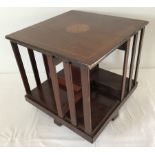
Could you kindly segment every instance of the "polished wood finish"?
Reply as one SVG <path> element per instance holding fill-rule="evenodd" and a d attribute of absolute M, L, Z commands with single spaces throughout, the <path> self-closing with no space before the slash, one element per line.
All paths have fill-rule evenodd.
<path fill-rule="evenodd" d="M 84 115 L 83 115 L 84 117 L 85 131 L 86 132 L 90 134 L 92 130 L 92 126 L 91 111 L 90 95 L 90 76 L 89 69 L 86 67 L 82 67 L 81 70 L 81 82 L 82 88 L 83 104 L 83 111 Z"/>
<path fill-rule="evenodd" d="M 130 65 L 129 78 L 129 84 L 128 88 L 129 90 L 127 91 L 130 91 L 132 87 L 132 80 L 134 65 L 136 51 L 136 47 L 138 38 L 138 33 L 134 35 L 133 42 L 132 50 L 131 59 Z"/>
<path fill-rule="evenodd" d="M 54 91 L 54 95 L 56 103 L 56 105 L 59 117 L 63 118 L 61 117 L 63 117 L 63 112 L 61 102 L 60 94 L 59 89 L 59 85 L 57 75 L 55 66 L 53 62 L 53 57 L 51 56 L 47 56 L 48 65 L 49 67 L 50 73 L 51 77 L 50 75 L 52 82 L 53 89 Z"/>
<path fill-rule="evenodd" d="M 44 64 L 47 77 L 48 80 L 50 77 L 50 73 L 47 60 L 47 56 L 46 55 L 42 53 L 43 60 Z"/>
<path fill-rule="evenodd" d="M 34 49 L 41 52 L 46 52 L 46 53 L 55 55 L 64 59 L 69 59 L 71 62 L 74 61 L 79 63 L 88 65 L 90 69 L 96 62 L 97 62 L 109 54 L 110 52 L 118 47 L 135 32 L 144 27 L 148 22 L 145 21 L 113 16 L 98 14 L 79 11 L 70 11 L 55 17 L 29 27 L 6 36 L 6 38 L 13 40 L 24 46 Z M 72 27 L 73 31 L 68 31 L 68 27 Z M 86 28 L 84 27 L 89 27 L 86 32 L 82 30 Z M 81 29 L 81 32 L 78 30 Z"/>
<path fill-rule="evenodd" d="M 67 90 L 68 100 L 69 107 L 70 111 L 71 123 L 76 126 L 77 124 L 76 114 L 75 101 L 74 93 L 73 82 L 72 77 L 71 64 L 68 62 L 64 62 L 63 65 L 64 63 L 64 68 L 65 78 Z"/>
<path fill-rule="evenodd" d="M 16 60 L 20 73 L 22 79 L 25 89 L 26 93 L 29 94 L 30 94 L 30 88 L 26 74 L 23 63 L 21 57 L 20 53 L 19 52 L 18 45 L 16 43 L 12 42 L 11 41 L 11 45 L 15 56 Z"/>
<path fill-rule="evenodd" d="M 110 97 L 110 98 L 112 97 L 118 99 L 116 100 L 120 100 L 121 93 L 122 87 L 122 76 L 119 75 L 115 73 L 102 69 L 99 68 L 97 69 L 92 72 L 91 71 L 91 75 L 90 79 L 92 83 L 95 83 L 95 88 L 97 87 L 102 93 Z M 127 86 L 126 84 L 125 90 L 125 94 L 126 96 L 128 92 L 127 90 Z M 126 83 L 128 83 L 129 79 L 130 78 L 126 78 Z"/>
<path fill-rule="evenodd" d="M 106 75 L 111 75 L 111 83 L 106 84 L 108 83 L 105 82 L 109 80 L 104 80 L 105 84 L 95 88 L 91 89 L 91 97 L 92 117 L 92 132 L 89 134 L 85 132 L 85 126 L 83 118 L 83 104 L 82 100 L 79 100 L 76 105 L 77 113 L 77 119 L 78 125 L 76 126 L 72 125 L 73 126 L 69 126 L 69 128 L 79 133 L 79 130 L 81 136 L 92 142 L 96 139 L 99 133 L 98 133 L 101 129 L 105 127 L 107 123 L 115 117 L 118 112 L 117 108 L 120 108 L 120 104 L 123 104 L 125 99 L 127 99 L 136 87 L 137 85 L 132 88 L 129 94 L 125 97 L 123 101 L 121 102 L 116 98 L 112 96 L 110 97 L 102 91 L 101 86 L 104 89 L 108 90 L 108 84 L 110 88 L 113 83 L 116 83 L 115 88 L 116 86 L 115 91 L 120 89 L 120 85 L 122 77 L 119 75 L 99 68 L 94 73 L 102 75 L 103 78 L 105 74 Z M 41 86 L 34 88 L 31 92 L 32 95 L 26 95 L 26 100 L 38 107 L 39 106 L 43 107 L 42 110 L 51 115 L 57 116 L 57 110 L 56 105 L 54 99 L 54 95 L 49 95 L 54 93 L 49 79 L 42 84 L 42 88 Z M 71 125 L 70 113 L 69 108 L 67 108 L 66 116 L 61 120 L 56 117 L 53 118 L 58 122 L 63 124 L 68 126 L 68 121 Z M 60 89 L 61 96 L 63 96 L 63 100 L 62 107 L 65 108 L 67 104 L 67 98 L 63 89 Z M 43 93 L 44 97 L 42 97 L 39 95 L 41 91 L 47 93 Z M 98 77 L 97 76 L 95 80 L 93 77 L 93 80 L 98 81 Z M 127 91 L 128 90 L 126 86 L 126 93 Z M 59 76 L 60 72 L 59 74 L 58 72 L 58 78 Z M 65 122 L 65 124 L 63 120 L 67 121 Z"/>
<path fill-rule="evenodd" d="M 136 63 L 136 67 L 134 79 L 134 85 L 137 81 L 138 74 L 139 68 L 140 60 L 142 47 L 144 34 L 145 28 L 143 28 L 140 33 L 140 39 L 138 49 L 138 54 Z"/>
<path fill-rule="evenodd" d="M 127 44 L 124 56 L 123 72 L 122 83 L 122 87 L 121 92 L 122 90 L 121 95 L 121 100 L 123 100 L 125 94 L 126 80 L 127 72 L 128 62 L 129 52 L 130 42 L 130 38 L 127 42 Z"/>
<path fill-rule="evenodd" d="M 67 90 L 66 85 L 66 83 L 65 79 L 59 78 L 58 79 L 58 80 L 60 87 L 65 88 L 63 89 Z M 73 83 L 73 88 L 74 92 L 78 92 L 81 91 L 81 86 L 80 86 L 77 84 Z"/>
<path fill-rule="evenodd" d="M 14 53 L 21 75 L 26 92 L 25 98 L 29 102 L 46 113 L 54 118 L 54 123 L 59 126 L 64 125 L 80 135 L 90 142 L 94 142 L 95 140 L 110 121 L 115 120 L 119 113 L 121 107 L 136 88 L 138 83 L 137 80 L 141 52 L 145 26 L 148 22 L 140 20 L 96 14 L 78 11 L 70 11 L 68 12 L 35 25 L 29 27 L 6 36 L 6 38 L 11 40 L 11 43 Z M 102 60 L 116 49 L 120 49 L 124 53 L 123 76 L 101 68 L 99 64 Z M 27 47 L 37 86 L 31 90 L 30 88 L 19 50 L 17 44 Z M 47 80 L 41 82 L 39 75 L 39 68 L 37 68 L 37 61 L 35 58 L 34 51 L 41 52 L 43 58 L 45 69 L 47 76 Z M 131 52 L 131 58 L 129 72 L 129 78 L 127 75 L 128 61 L 130 50 Z M 59 63 L 63 63 L 63 69 L 57 72 L 56 67 Z M 132 37 L 134 37 L 132 47 L 130 47 L 130 41 Z M 140 33 L 140 39 L 138 39 L 139 31 Z M 134 70 L 134 64 L 136 64 L 136 68 Z M 138 51 L 136 50 L 138 45 Z"/>
<path fill-rule="evenodd" d="M 32 67 L 35 79 L 37 85 L 39 86 L 41 83 L 38 70 L 35 58 L 34 53 L 32 49 L 28 49 L 28 52 L 30 60 Z"/>

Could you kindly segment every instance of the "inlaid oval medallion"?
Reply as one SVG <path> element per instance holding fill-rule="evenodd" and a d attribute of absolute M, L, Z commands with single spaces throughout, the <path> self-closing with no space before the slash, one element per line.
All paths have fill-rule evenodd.
<path fill-rule="evenodd" d="M 81 33 L 86 32 L 90 29 L 88 25 L 84 24 L 73 24 L 75 25 L 71 25 L 67 27 L 66 26 L 66 31 L 72 33 Z"/>

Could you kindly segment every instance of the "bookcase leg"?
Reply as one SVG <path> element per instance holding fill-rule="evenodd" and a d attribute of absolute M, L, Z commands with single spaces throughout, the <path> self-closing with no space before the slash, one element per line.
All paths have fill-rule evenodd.
<path fill-rule="evenodd" d="M 81 79 L 82 89 L 83 105 L 84 121 L 85 128 L 85 132 L 89 134 L 92 132 L 92 125 L 91 110 L 90 95 L 90 73 L 89 68 L 88 68 L 84 66 L 82 66 L 81 69 Z"/>

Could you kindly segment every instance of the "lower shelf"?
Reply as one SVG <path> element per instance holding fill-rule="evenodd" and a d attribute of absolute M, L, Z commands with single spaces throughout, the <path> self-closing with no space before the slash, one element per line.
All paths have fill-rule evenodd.
<path fill-rule="evenodd" d="M 99 92 L 94 92 L 97 93 L 93 95 L 91 99 L 92 119 L 92 130 L 93 128 L 92 134 L 100 127 L 101 123 L 102 122 L 107 119 L 107 118 L 109 115 L 113 110 L 120 102 L 116 99 L 109 98 L 105 96 Z M 76 104 L 77 116 L 78 124 L 78 128 L 84 131 L 84 127 L 83 106 L 82 100 L 81 100 Z M 66 121 L 70 122 L 70 115 L 69 110 L 65 117 Z"/>
<path fill-rule="evenodd" d="M 70 122 L 70 114 L 68 106 L 67 95 L 66 90 L 60 87 L 60 95 L 64 114 L 64 118 L 62 119 L 57 116 L 57 111 L 53 93 L 52 85 L 50 80 L 43 82 L 41 86 L 34 88 L 31 92 L 31 94 L 27 94 L 26 96 L 26 100 L 38 107 L 53 117 L 56 121 L 61 123 L 67 126 L 71 129 L 79 134 L 83 137 L 87 139 L 88 141 L 93 142 L 94 140 L 101 131 L 101 130 L 107 123 L 109 121 L 114 118 L 114 115 L 118 113 L 118 110 L 117 110 L 124 101 L 131 93 L 135 88 L 137 84 L 135 85 L 129 93 L 126 93 L 126 95 L 125 99 L 121 102 L 118 98 L 118 96 L 114 96 L 112 92 L 119 91 L 120 84 L 117 83 L 121 81 L 121 76 L 104 70 L 99 69 L 97 73 L 97 69 L 95 72 L 96 76 L 94 78 L 91 74 L 91 106 L 92 112 L 91 110 L 92 116 L 92 133 L 88 135 L 84 130 L 83 108 L 82 98 L 81 96 L 81 92 L 76 93 L 75 96 L 76 103 L 77 119 L 78 124 L 75 128 Z M 114 77 L 111 80 L 116 89 L 112 89 L 110 81 L 109 83 L 107 82 L 108 78 L 105 78 L 109 76 Z M 107 87 L 109 87 L 108 90 L 111 90 L 107 93 L 103 93 L 107 91 Z M 104 78 L 101 78 L 104 76 L 101 74 L 105 74 Z M 107 95 L 108 94 L 110 94 L 111 92 L 111 96 Z"/>

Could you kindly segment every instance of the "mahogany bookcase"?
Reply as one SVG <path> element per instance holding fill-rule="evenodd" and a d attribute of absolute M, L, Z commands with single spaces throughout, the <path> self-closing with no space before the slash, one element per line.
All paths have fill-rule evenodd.
<path fill-rule="evenodd" d="M 95 140 L 107 124 L 110 121 L 115 119 L 118 115 L 118 111 L 122 105 L 137 87 L 137 79 L 144 33 L 144 29 L 148 22 L 146 21 L 132 19 L 98 14 L 79 11 L 70 11 L 16 32 L 6 36 L 10 41 L 19 69 L 26 93 L 25 97 L 27 101 L 54 118 L 54 122 L 59 126 L 64 125 L 91 142 Z M 106 57 L 116 49 L 120 49 L 120 52 L 124 52 L 124 59 L 122 76 L 99 67 L 99 63 Z M 28 52 L 36 83 L 36 87 L 31 90 L 19 50 L 18 45 L 26 47 Z M 47 76 L 47 81 L 41 82 L 34 52 L 40 52 L 42 55 Z M 63 69 L 57 73 L 56 67 L 59 63 L 63 63 Z M 127 69 L 129 65 L 129 75 L 127 75 Z M 129 61 L 129 55 L 131 51 L 131 58 Z"/>

